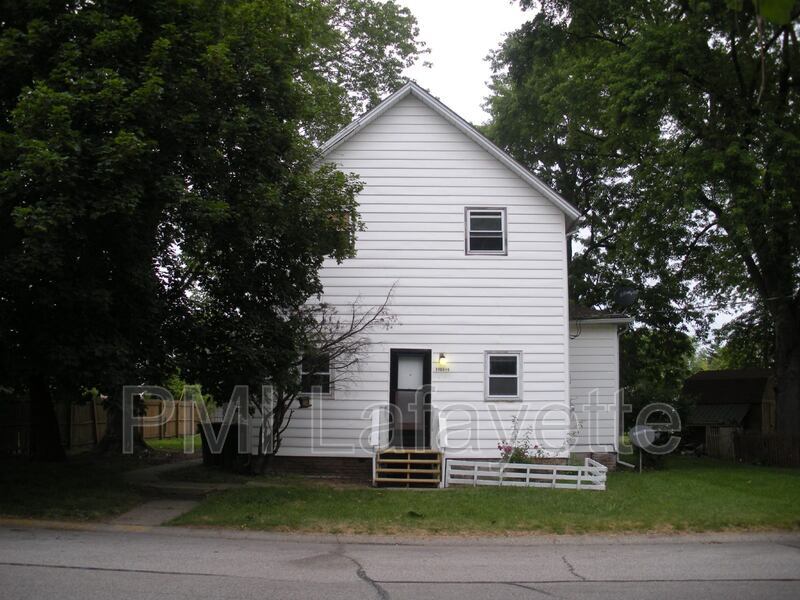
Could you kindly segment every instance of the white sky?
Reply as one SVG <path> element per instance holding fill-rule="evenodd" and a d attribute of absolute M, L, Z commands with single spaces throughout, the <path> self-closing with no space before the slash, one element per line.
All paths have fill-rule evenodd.
<path fill-rule="evenodd" d="M 506 33 L 516 29 L 534 14 L 530 11 L 524 13 L 516 2 L 512 4 L 509 0 L 396 0 L 398 4 L 407 6 L 417 18 L 420 30 L 420 37 L 431 51 L 424 59 L 434 65 L 430 68 L 424 68 L 420 63 L 406 70 L 405 75 L 415 80 L 463 118 L 474 124 L 484 123 L 488 118 L 481 106 L 489 92 L 487 85 L 491 72 L 490 65 L 485 59 L 489 53 L 500 45 Z"/>

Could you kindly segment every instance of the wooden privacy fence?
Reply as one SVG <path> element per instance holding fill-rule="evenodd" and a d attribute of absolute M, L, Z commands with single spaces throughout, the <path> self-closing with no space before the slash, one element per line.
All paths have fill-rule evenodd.
<path fill-rule="evenodd" d="M 606 490 L 607 467 L 587 457 L 583 466 L 510 463 L 446 459 L 445 487 L 452 485 L 495 486 L 513 486 L 586 490 Z"/>
<path fill-rule="evenodd" d="M 56 403 L 55 409 L 60 431 L 62 443 L 66 448 L 77 450 L 92 448 L 105 435 L 107 423 L 107 414 L 98 398 L 93 402 L 78 404 Z M 199 420 L 199 411 L 193 402 L 181 401 L 174 402 L 174 409 L 170 410 L 161 399 L 146 399 L 143 406 L 144 416 L 149 418 L 140 428 L 145 439 L 159 439 L 181 437 L 194 434 Z M 28 454 L 31 424 L 30 403 L 25 400 L 15 400 L 0 403 L 0 455 L 23 455 Z M 158 418 L 159 414 L 164 414 L 166 418 L 159 422 Z"/>
<path fill-rule="evenodd" d="M 199 421 L 199 413 L 195 403 L 186 401 L 175 401 L 172 410 L 164 400 L 152 399 L 144 400 L 144 416 L 148 418 L 142 428 L 144 439 L 159 439 L 181 437 L 192 435 L 196 432 L 196 426 Z M 165 415 L 165 419 L 158 419 L 159 415 Z"/>
<path fill-rule="evenodd" d="M 736 433 L 733 437 L 736 458 L 741 461 L 751 463 L 759 463 L 772 466 L 793 467 L 800 467 L 800 435 L 785 435 L 773 433 Z"/>
<path fill-rule="evenodd" d="M 62 444 L 66 447 L 72 449 L 92 448 L 105 434 L 107 423 L 107 416 L 100 400 L 96 398 L 94 401 L 80 404 L 71 404 L 61 403 L 56 405 L 56 414 L 59 422 Z"/>

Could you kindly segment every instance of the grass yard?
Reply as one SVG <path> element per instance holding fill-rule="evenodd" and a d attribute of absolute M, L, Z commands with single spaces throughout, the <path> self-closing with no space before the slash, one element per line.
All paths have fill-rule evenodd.
<path fill-rule="evenodd" d="M 191 465 L 167 471 L 159 475 L 159 479 L 166 481 L 191 482 L 194 483 L 232 483 L 237 484 L 246 483 L 255 479 L 249 476 L 243 475 L 213 467 L 206 467 L 202 465 Z"/>
<path fill-rule="evenodd" d="M 143 500 L 141 494 L 123 481 L 123 471 L 148 465 L 135 457 L 100 458 L 87 454 L 73 457 L 63 463 L 40 463 L 14 459 L 3 459 L 0 463 L 0 516 L 6 516 L 47 519 L 85 520 L 96 520 L 110 517 L 125 512 Z"/>
<path fill-rule="evenodd" d="M 158 451 L 176 453 L 184 453 L 184 437 L 173 437 L 175 438 L 155 439 L 149 439 L 145 441 L 151 448 Z M 199 456 L 202 451 L 202 444 L 200 434 L 196 434 L 193 436 L 194 448 L 194 453 Z"/>
<path fill-rule="evenodd" d="M 707 459 L 672 457 L 666 470 L 637 473 L 625 472 L 611 473 L 606 492 L 511 488 L 452 488 L 444 490 L 396 490 L 282 479 L 263 486 L 249 486 L 213 495 L 193 510 L 172 522 L 177 525 L 214 526 L 269 530 L 350 533 L 502 534 L 515 532 L 568 533 L 646 531 L 662 532 L 737 529 L 800 529 L 800 471 L 740 465 Z"/>

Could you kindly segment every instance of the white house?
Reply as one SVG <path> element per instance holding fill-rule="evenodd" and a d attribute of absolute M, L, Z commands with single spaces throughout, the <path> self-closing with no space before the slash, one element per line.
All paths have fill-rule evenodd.
<path fill-rule="evenodd" d="M 570 307 L 567 292 L 567 237 L 577 224 L 578 211 L 416 83 L 408 83 L 324 144 L 321 154 L 343 171 L 356 173 L 366 184 L 358 199 L 365 230 L 357 235 L 357 256 L 340 264 L 331 261 L 323 267 L 324 301 L 345 310 L 358 298 L 363 305 L 380 304 L 394 285 L 390 308 L 397 322 L 390 329 L 373 332 L 367 354 L 345 384 L 333 385 L 308 408 L 296 410 L 283 439 L 279 457 L 286 464 L 318 464 L 330 469 L 368 469 L 376 452 L 402 447 L 400 458 L 414 458 L 407 449 L 428 450 L 432 456 L 499 459 L 498 442 L 512 436 L 512 417 L 518 417 L 521 438 L 530 427 L 533 441 L 555 459 L 566 459 L 571 435 L 570 410 L 581 426 L 571 452 L 591 453 L 612 464 L 617 447 L 618 329 L 629 320 L 623 316 Z M 325 383 L 327 373 L 319 373 L 314 381 Z M 411 392 L 429 384 L 422 394 Z"/>

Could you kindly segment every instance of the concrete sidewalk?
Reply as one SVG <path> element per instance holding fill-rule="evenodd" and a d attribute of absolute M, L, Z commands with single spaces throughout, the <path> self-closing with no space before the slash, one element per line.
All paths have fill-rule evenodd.
<path fill-rule="evenodd" d="M 187 512 L 200 503 L 196 500 L 169 498 L 148 501 L 113 519 L 110 523 L 118 525 L 131 525 L 154 526 L 162 525 Z"/>
<path fill-rule="evenodd" d="M 124 474 L 124 481 L 157 498 L 144 502 L 125 513 L 116 517 L 110 521 L 111 525 L 127 527 L 153 527 L 162 525 L 190 510 L 209 494 L 238 487 L 242 484 L 228 483 L 194 482 L 174 481 L 162 478 L 163 474 L 189 467 L 202 466 L 202 459 L 193 459 L 147 467 L 130 471 Z"/>
<path fill-rule="evenodd" d="M 202 459 L 192 459 L 133 470 L 125 473 L 124 480 L 130 484 L 160 496 L 173 498 L 194 499 L 201 499 L 211 493 L 241 487 L 242 484 L 234 483 L 190 482 L 172 481 L 160 478 L 163 474 L 183 468 L 202 465 Z"/>

